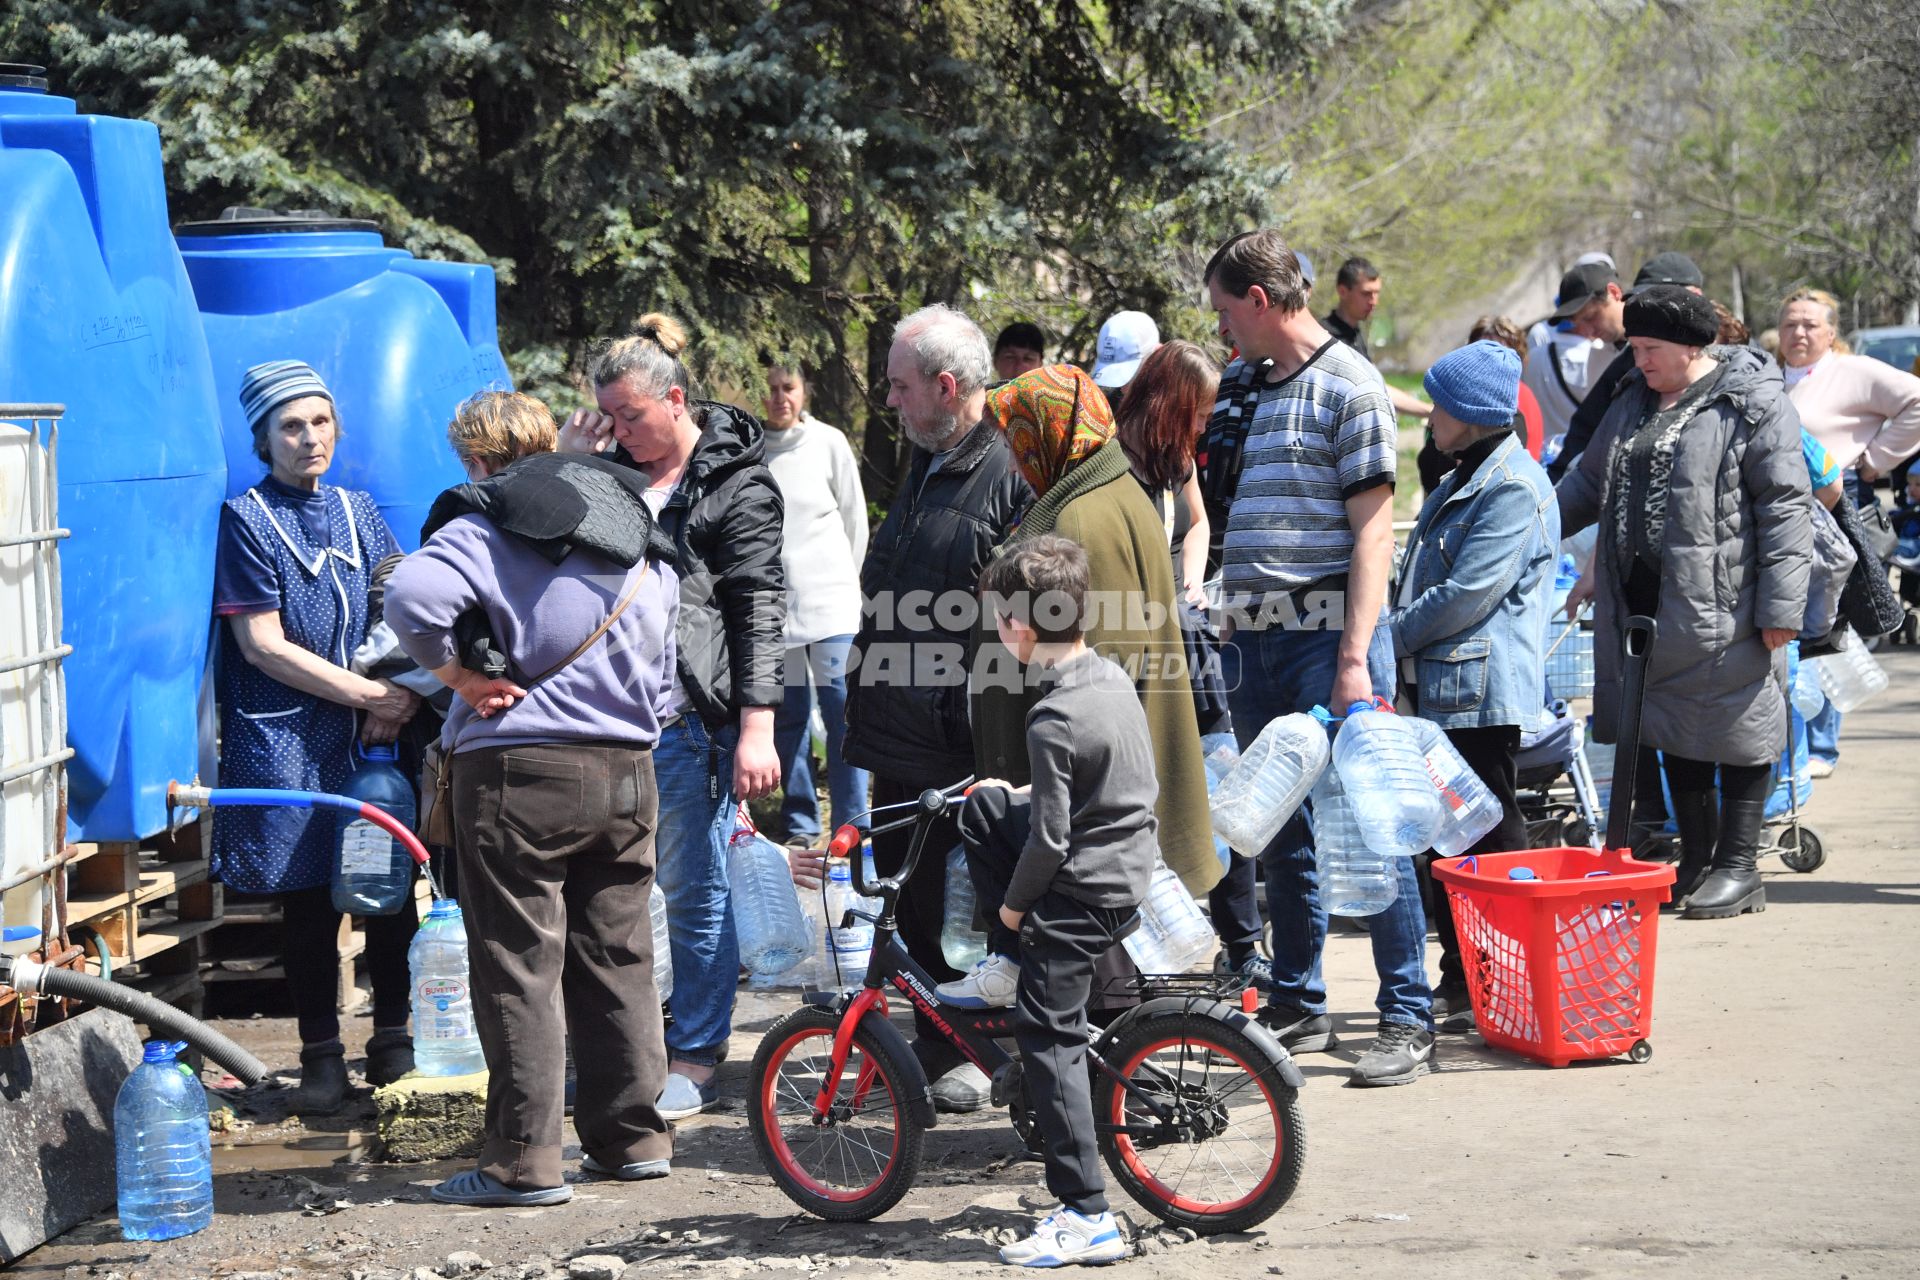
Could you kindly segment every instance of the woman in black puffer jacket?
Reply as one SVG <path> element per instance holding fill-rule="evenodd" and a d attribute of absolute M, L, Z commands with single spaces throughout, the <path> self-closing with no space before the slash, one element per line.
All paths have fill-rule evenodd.
<path fill-rule="evenodd" d="M 731 406 L 693 399 L 694 384 L 681 357 L 688 339 L 680 325 L 665 315 L 641 318 L 634 335 L 612 343 L 591 365 L 599 411 L 577 411 L 560 435 L 562 450 L 602 452 L 648 475 L 647 502 L 675 544 L 681 597 L 676 629 L 678 688 L 653 759 L 659 794 L 657 883 L 667 906 L 675 984 L 669 1003 L 674 1019 L 666 1034 L 670 1071 L 658 1107 L 663 1118 L 676 1121 L 704 1110 L 715 1102 L 714 1070 L 727 1043 L 739 960 L 724 860 L 737 802 L 767 794 L 780 784 L 781 768 L 773 737 L 774 713 L 783 700 L 785 583 L 781 560 L 783 501 L 764 459 L 764 428 L 753 416 Z"/>

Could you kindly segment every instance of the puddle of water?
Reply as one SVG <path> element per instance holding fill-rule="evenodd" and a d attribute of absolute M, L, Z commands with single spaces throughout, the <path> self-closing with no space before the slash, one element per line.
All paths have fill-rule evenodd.
<path fill-rule="evenodd" d="M 356 1129 L 340 1133 L 307 1134 L 296 1138 L 215 1145 L 212 1150 L 212 1168 L 216 1175 L 224 1173 L 323 1168 L 344 1160 L 364 1160 L 373 1134 Z"/>

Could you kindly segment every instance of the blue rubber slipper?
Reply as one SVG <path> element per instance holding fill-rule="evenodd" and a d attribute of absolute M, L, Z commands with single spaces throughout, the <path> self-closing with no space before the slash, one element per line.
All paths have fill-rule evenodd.
<path fill-rule="evenodd" d="M 564 1204 L 572 1198 L 572 1188 L 564 1185 L 550 1188 L 517 1189 L 502 1183 L 476 1169 L 461 1173 L 431 1188 L 430 1194 L 435 1201 L 448 1204 L 478 1207 L 534 1207 Z"/>
<path fill-rule="evenodd" d="M 603 1177 L 616 1178 L 623 1181 L 639 1181 L 667 1177 L 671 1171 L 670 1161 L 666 1159 L 644 1160 L 629 1162 L 616 1167 L 604 1164 L 589 1154 L 581 1159 L 581 1170 Z"/>

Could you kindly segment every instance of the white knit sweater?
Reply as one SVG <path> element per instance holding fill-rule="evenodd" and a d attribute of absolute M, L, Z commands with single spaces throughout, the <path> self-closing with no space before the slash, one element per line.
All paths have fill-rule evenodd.
<path fill-rule="evenodd" d="M 788 612 L 785 637 L 788 648 L 858 631 L 861 609 L 859 570 L 868 542 L 868 516 L 856 458 L 844 433 L 805 413 L 788 429 L 765 431 L 767 462 L 783 495 L 784 509 L 782 560 L 788 586 Z"/>
<path fill-rule="evenodd" d="M 1883 474 L 1920 449 L 1920 379 L 1870 357 L 1828 353 L 1797 378 L 1788 373 L 1788 394 L 1804 426 L 1829 452 L 1840 468 L 1853 467 L 1864 454 L 1867 463 Z"/>

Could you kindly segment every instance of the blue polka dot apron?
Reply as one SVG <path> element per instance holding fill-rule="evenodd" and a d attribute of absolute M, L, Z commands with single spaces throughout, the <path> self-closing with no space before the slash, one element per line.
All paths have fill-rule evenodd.
<path fill-rule="evenodd" d="M 367 599 L 373 565 L 361 531 L 378 529 L 380 517 L 369 495 L 325 486 L 331 545 L 315 546 L 289 500 L 259 486 L 226 504 L 273 555 L 280 593 L 280 617 L 287 640 L 344 668 L 368 630 Z M 349 775 L 357 721 L 351 709 L 282 684 L 246 660 L 226 619 L 220 619 L 217 683 L 222 729 L 220 785 L 340 793 Z M 252 893 L 288 892 L 326 884 L 331 879 L 336 821 L 331 811 L 280 808 L 222 807 L 214 811 L 213 872 L 234 890 Z"/>

